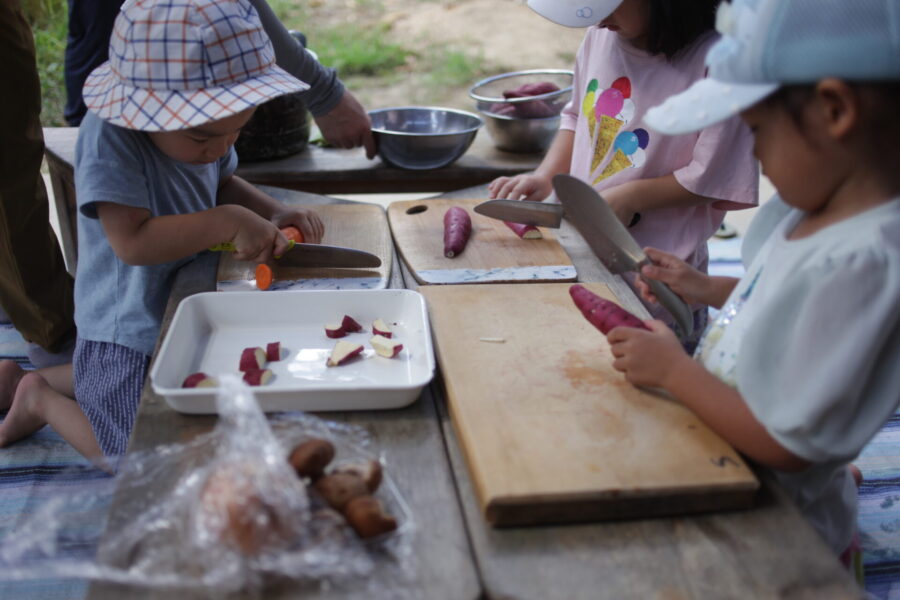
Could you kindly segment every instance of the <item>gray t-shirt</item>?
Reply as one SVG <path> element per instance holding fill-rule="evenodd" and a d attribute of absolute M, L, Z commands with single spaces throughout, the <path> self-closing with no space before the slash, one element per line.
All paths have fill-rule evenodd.
<path fill-rule="evenodd" d="M 900 198 L 832 225 L 804 239 L 790 240 L 786 238 L 804 215 L 798 210 L 787 212 L 781 200 L 772 200 L 759 210 L 764 223 L 768 214 L 787 213 L 778 225 L 749 230 L 750 247 L 758 248 L 746 272 L 701 341 L 697 356 L 710 371 L 738 389 L 752 412 L 773 438 L 790 451 L 813 464 L 800 473 L 774 472 L 775 477 L 837 554 L 849 546 L 856 524 L 856 489 L 846 467 L 900 406 Z M 750 240 L 752 236 L 769 234 L 762 245 Z"/>
<path fill-rule="evenodd" d="M 307 91 L 298 93 L 314 118 L 328 113 L 338 104 L 344 93 L 345 89 L 334 68 L 323 67 L 312 54 L 305 50 L 283 25 L 265 0 L 248 0 L 257 11 L 264 29 L 271 41 L 275 52 L 277 65 L 295 77 L 311 86 Z"/>
<path fill-rule="evenodd" d="M 194 165 L 173 160 L 158 150 L 145 133 L 111 125 L 89 111 L 80 125 L 75 157 L 75 182 L 78 207 L 78 262 L 75 287 L 75 317 L 79 337 L 87 340 L 116 343 L 147 355 L 151 355 L 158 336 L 163 314 L 177 269 L 194 257 L 151 266 L 130 266 L 121 261 L 110 246 L 96 211 L 96 202 L 107 202 L 148 209 L 153 216 L 184 214 L 206 210 L 215 207 L 218 187 L 232 174 L 238 162 L 234 149 L 216 163 Z"/>

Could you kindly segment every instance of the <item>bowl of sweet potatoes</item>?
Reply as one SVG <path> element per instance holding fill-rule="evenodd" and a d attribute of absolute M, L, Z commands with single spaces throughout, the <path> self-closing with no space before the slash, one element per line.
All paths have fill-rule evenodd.
<path fill-rule="evenodd" d="M 485 120 L 488 132 L 498 149 L 513 152 L 543 152 L 548 148 L 559 126 L 561 110 L 571 100 L 574 74 L 571 70 L 551 69 L 534 69 L 506 73 L 482 79 L 471 87 L 468 95 L 475 100 L 477 110 Z"/>

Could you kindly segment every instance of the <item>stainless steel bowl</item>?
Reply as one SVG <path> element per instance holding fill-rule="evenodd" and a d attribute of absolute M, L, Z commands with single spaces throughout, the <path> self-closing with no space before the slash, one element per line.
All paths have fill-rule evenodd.
<path fill-rule="evenodd" d="M 378 146 L 378 153 L 385 162 L 396 167 L 415 170 L 436 169 L 450 164 L 464 154 L 471 144 L 484 121 L 478 115 L 464 111 L 438 107 L 397 107 L 370 111 L 373 132 Z"/>
<path fill-rule="evenodd" d="M 570 70 L 552 69 L 536 69 L 506 73 L 481 80 L 470 88 L 469 94 L 476 102 L 476 108 L 485 119 L 488 131 L 495 145 L 500 149 L 512 152 L 543 152 L 549 147 L 559 127 L 560 119 L 559 114 L 572 97 L 574 73 Z M 504 97 L 504 92 L 515 89 L 527 83 L 548 82 L 560 88 L 555 91 L 527 97 L 511 98 Z M 549 114 L 549 116 L 533 117 L 535 111 L 527 109 L 540 107 L 539 114 Z"/>

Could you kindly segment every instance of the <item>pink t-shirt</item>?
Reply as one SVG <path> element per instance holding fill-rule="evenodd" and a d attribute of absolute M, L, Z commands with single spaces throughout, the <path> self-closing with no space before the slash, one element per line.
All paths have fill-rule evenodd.
<path fill-rule="evenodd" d="M 718 200 L 704 205 L 643 211 L 640 221 L 629 230 L 641 246 L 652 246 L 675 254 L 705 272 L 708 257 L 706 242 L 722 222 L 726 210 L 745 208 L 758 204 L 758 163 L 752 155 L 752 138 L 750 130 L 737 116 L 696 133 L 668 136 L 651 131 L 643 122 L 644 112 L 706 76 L 705 55 L 719 35 L 711 31 L 680 52 L 671 60 L 636 49 L 614 33 L 599 27 L 591 27 L 587 31 L 577 56 L 572 100 L 562 112 L 561 128 L 575 131 L 571 174 L 590 183 L 599 191 L 636 179 L 653 178 L 673 173 L 680 184 L 690 192 Z"/>

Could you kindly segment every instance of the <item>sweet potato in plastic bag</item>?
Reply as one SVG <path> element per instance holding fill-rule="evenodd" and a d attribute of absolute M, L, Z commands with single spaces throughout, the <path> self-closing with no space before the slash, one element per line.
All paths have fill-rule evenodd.
<path fill-rule="evenodd" d="M 414 526 L 410 512 L 385 466 L 379 491 L 373 496 L 398 523 L 397 529 L 365 541 L 299 477 L 286 458 L 293 448 L 312 437 L 330 440 L 337 451 L 329 468 L 338 469 L 380 459 L 371 449 L 366 431 L 295 412 L 265 418 L 248 387 L 233 375 L 221 376 L 217 406 L 220 417 L 215 429 L 184 444 L 173 444 L 127 455 L 118 462 L 116 475 L 84 477 L 83 491 L 72 493 L 72 486 L 42 505 L 33 517 L 20 524 L 18 516 L 0 520 L 0 568 L 4 581 L 68 577 L 122 583 L 137 586 L 179 588 L 211 593 L 264 588 L 268 582 L 291 579 L 315 589 L 326 578 L 330 584 L 370 592 L 384 579 L 370 577 L 375 570 L 395 572 L 402 578 L 408 575 Z M 115 493 L 116 500 L 127 499 L 128 514 L 115 513 L 109 523 L 104 522 Z"/>

